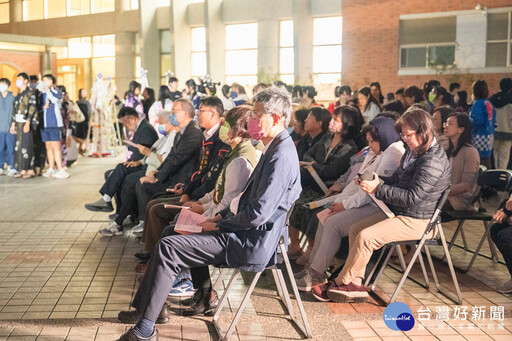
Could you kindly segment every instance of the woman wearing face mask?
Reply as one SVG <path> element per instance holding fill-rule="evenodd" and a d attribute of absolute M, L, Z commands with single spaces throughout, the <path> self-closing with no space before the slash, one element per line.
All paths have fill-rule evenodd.
<path fill-rule="evenodd" d="M 336 179 L 348 169 L 350 165 L 350 157 L 357 152 L 357 147 L 354 140 L 360 132 L 361 126 L 358 118 L 360 114 L 358 109 L 353 107 L 344 105 L 335 109 L 329 128 L 330 133 L 325 136 L 317 143 L 305 154 L 303 163 L 301 161 L 301 181 L 303 190 L 290 217 L 290 232 L 291 242 L 289 254 L 293 259 L 297 259 L 302 253 L 299 246 L 299 231 L 303 230 L 310 217 L 310 210 L 302 205 L 322 197 L 324 194 L 307 169 L 311 165 L 323 182 L 328 186 L 332 185 Z M 308 238 L 308 249 L 306 253 L 310 252 L 313 246 L 313 242 L 312 238 Z"/>
<path fill-rule="evenodd" d="M 161 137 L 153 144 L 150 149 L 138 143 L 137 147 L 144 158 L 138 161 L 132 161 L 127 163 L 126 167 L 133 167 L 144 166 L 141 170 L 127 175 L 123 182 L 121 193 L 122 203 L 117 216 L 105 230 L 109 230 L 113 228 L 118 230 L 122 230 L 122 224 L 131 211 L 136 208 L 137 203 L 136 196 L 134 192 L 136 187 L 135 184 L 144 176 L 157 169 L 170 152 L 174 144 L 176 134 L 179 130 L 179 124 L 176 119 L 175 114 L 172 114 L 168 111 L 164 110 L 158 113 L 158 121 L 157 130 Z"/>
<path fill-rule="evenodd" d="M 167 85 L 160 86 L 158 100 L 153 103 L 149 109 L 148 114 L 148 120 L 150 124 L 154 126 L 158 133 L 159 118 L 158 120 L 159 114 L 163 110 L 167 111 L 171 111 L 173 103 L 171 99 L 172 98 L 172 94 Z M 159 132 L 159 137 L 161 136 Z"/>
<path fill-rule="evenodd" d="M 309 258 L 305 256 L 304 263 L 309 265 L 296 276 L 298 288 L 303 291 L 309 291 L 313 285 L 324 283 L 326 276 L 325 272 L 331 260 L 336 254 L 340 246 L 342 238 L 347 237 L 350 227 L 359 220 L 373 217 L 372 223 L 384 220 L 386 216 L 367 194 L 360 189 L 358 175 L 348 182 L 341 193 L 331 198 L 333 202 L 327 210 L 329 215 L 322 225 L 314 214 L 309 223 L 311 234 L 314 234 L 315 246 Z M 394 127 L 396 122 L 390 117 L 378 117 L 362 128 L 362 133 L 365 137 L 370 149 L 357 173 L 363 178 L 367 178 L 375 172 L 380 176 L 390 176 L 395 172 L 405 151 L 404 145 Z M 321 208 L 315 212 L 325 210 Z"/>

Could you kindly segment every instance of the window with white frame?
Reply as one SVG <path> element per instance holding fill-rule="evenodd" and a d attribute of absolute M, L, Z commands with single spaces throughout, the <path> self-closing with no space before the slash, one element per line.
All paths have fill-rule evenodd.
<path fill-rule="evenodd" d="M 315 18 L 313 21 L 313 75 L 315 83 L 326 84 L 339 83 L 341 78 L 342 62 L 342 17 L 328 17 L 324 18 Z"/>
<path fill-rule="evenodd" d="M 237 82 L 244 85 L 253 85 L 257 83 L 258 63 L 258 55 L 257 51 L 258 43 L 258 23 L 249 23 L 247 24 L 242 24 L 226 25 L 226 41 L 225 64 L 226 84 Z"/>
<path fill-rule="evenodd" d="M 9 12 L 10 14 L 9 0 L 0 0 L 0 24 L 2 24 L 9 23 L 10 21 Z"/>
<path fill-rule="evenodd" d="M 140 76 L 142 64 L 141 66 L 140 48 L 140 44 L 139 43 L 140 37 L 138 32 L 137 32 L 133 34 L 134 44 L 135 59 L 134 62 L 134 77 L 139 83 L 140 81 Z"/>
<path fill-rule="evenodd" d="M 137 10 L 139 8 L 139 4 L 138 0 L 130 0 L 130 9 L 133 10 Z"/>
<path fill-rule="evenodd" d="M 284 20 L 280 22 L 280 28 L 279 69 L 280 79 L 287 84 L 294 84 L 294 51 L 293 20 Z"/>
<path fill-rule="evenodd" d="M 47 19 L 70 16 L 83 15 L 94 13 L 111 12 L 115 10 L 115 0 L 23 0 L 22 4 L 23 10 L 23 21 Z M 0 20 L 4 12 L 3 11 L 2 1 L 0 1 Z M 136 2 L 138 7 L 138 1 L 131 0 L 131 6 Z M 7 13 L 9 13 L 7 6 Z"/>
<path fill-rule="evenodd" d="M 166 77 L 166 73 L 170 71 L 172 72 L 175 70 L 171 70 L 171 63 L 172 65 L 171 56 L 171 35 L 169 30 L 160 30 L 160 65 L 162 85 L 163 83 L 164 85 Z"/>
<path fill-rule="evenodd" d="M 202 77 L 207 74 L 206 57 L 206 38 L 205 27 L 195 27 L 191 29 L 191 77 Z"/>
<path fill-rule="evenodd" d="M 497 67 L 512 66 L 512 12 L 505 12 L 503 13 L 496 13 L 488 14 L 487 19 L 487 38 L 486 61 L 486 67 Z"/>
<path fill-rule="evenodd" d="M 421 69 L 443 66 L 449 66 L 454 64 L 455 58 L 456 34 L 456 16 L 446 16 L 448 17 L 400 20 L 399 36 L 400 46 L 400 59 L 399 64 L 402 69 L 412 68 Z"/>
<path fill-rule="evenodd" d="M 159 8 L 160 7 L 163 7 L 170 6 L 170 0 L 158 0 L 157 4 Z"/>

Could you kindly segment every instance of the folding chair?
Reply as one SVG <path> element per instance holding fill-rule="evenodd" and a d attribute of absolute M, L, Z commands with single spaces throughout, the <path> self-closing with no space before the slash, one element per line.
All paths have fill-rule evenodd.
<path fill-rule="evenodd" d="M 459 234 L 463 235 L 464 249 L 474 253 L 466 269 L 460 271 L 469 272 L 476 258 L 480 253 L 481 248 L 486 239 L 488 240 L 489 246 L 491 253 L 491 257 L 484 255 L 483 256 L 498 261 L 498 258 L 495 246 L 490 237 L 489 233 L 491 225 L 490 223 L 492 219 L 494 212 L 486 212 L 481 205 L 478 211 L 448 211 L 444 212 L 447 219 L 443 219 L 443 221 L 455 220 L 459 221 L 458 225 L 450 242 L 447 250 L 451 250 L 452 246 L 456 246 L 455 241 Z M 508 170 L 486 170 L 481 173 L 478 180 L 478 184 L 480 188 L 485 186 L 509 194 L 512 188 L 512 171 Z M 467 220 L 482 221 L 485 229 L 476 249 L 473 251 L 468 249 L 465 239 L 463 227 L 464 223 Z M 473 200 L 473 204 L 480 200 L 480 191 L 478 191 L 477 195 Z"/>
<path fill-rule="evenodd" d="M 383 256 L 386 255 L 381 267 L 380 267 L 371 287 L 371 293 L 376 296 L 383 302 L 386 301 L 375 292 L 376 283 L 387 266 L 392 253 L 387 251 L 392 251 L 393 247 L 399 249 L 401 244 L 405 243 L 417 247 L 408 265 L 406 266 L 402 276 L 387 305 L 395 301 L 406 279 L 409 278 L 409 274 L 418 257 L 425 279 L 425 288 L 429 288 L 429 282 L 422 256 L 421 251 L 424 250 L 431 270 L 434 282 L 438 291 L 458 304 L 462 304 L 462 296 L 453 266 L 439 217 L 442 208 L 449 194 L 449 187 L 443 193 L 438 202 L 435 210 L 420 240 L 402 241 L 389 243 L 383 246 L 383 251 L 381 255 L 366 280 L 365 286 L 369 286 L 371 280 Z M 429 249 L 433 245 L 438 245 L 443 247 L 452 279 L 455 287 L 457 298 L 452 297 L 450 294 L 443 291 L 439 283 L 437 275 Z M 440 238 L 436 239 L 434 235 L 431 239 L 427 237 L 435 227 Z M 399 258 L 403 269 L 406 263 L 401 252 L 398 252 Z"/>
<path fill-rule="evenodd" d="M 291 322 L 296 325 L 307 339 L 312 338 L 312 334 L 302 302 L 299 292 L 294 279 L 293 274 L 284 243 L 286 241 L 282 236 L 277 247 L 280 253 L 278 258 L 282 257 L 282 262 L 268 267 L 264 270 L 271 270 L 273 275 L 279 297 L 284 305 L 285 312 L 289 315 Z M 235 269 L 229 281 L 227 286 L 220 299 L 219 304 L 215 311 L 213 318 L 213 323 L 219 336 L 220 340 L 228 340 L 232 334 L 238 322 L 263 271 L 256 273 L 233 319 L 224 335 L 223 335 L 219 325 L 219 317 L 224 306 L 237 278 L 240 275 L 241 269 Z M 296 317 L 285 279 L 281 268 L 279 267 L 284 263 L 289 280 L 298 305 L 299 312 L 302 322 Z M 230 268 L 221 268 L 219 277 L 214 285 L 217 288 L 222 280 L 227 274 Z"/>

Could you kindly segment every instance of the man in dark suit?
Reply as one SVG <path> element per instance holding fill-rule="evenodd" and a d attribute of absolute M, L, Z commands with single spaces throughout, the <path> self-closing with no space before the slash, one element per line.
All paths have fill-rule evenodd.
<path fill-rule="evenodd" d="M 157 193 L 164 192 L 168 188 L 172 188 L 178 183 L 182 183 L 189 179 L 199 166 L 201 148 L 202 148 L 203 135 L 200 129 L 193 120 L 195 113 L 194 105 L 188 100 L 183 98 L 175 101 L 172 109 L 172 113 L 176 118 L 179 123 L 180 131 L 169 154 L 157 170 L 140 179 L 140 183 L 137 184 L 137 200 L 139 208 L 139 217 L 143 220 L 146 207 L 152 196 Z"/>
<path fill-rule="evenodd" d="M 124 180 L 127 175 L 141 170 L 145 166 L 141 165 L 133 167 L 132 164 L 144 158 L 144 156 L 136 146 L 129 145 L 128 149 L 131 155 L 127 161 L 117 165 L 115 169 L 105 172 L 105 182 L 99 192 L 103 197 L 94 203 L 86 204 L 85 208 L 91 211 L 113 212 L 112 199 L 119 191 Z M 133 144 L 150 148 L 159 137 L 152 125 L 145 119 L 140 119 L 136 110 L 130 107 L 123 107 L 118 114 L 118 119 L 127 130 L 134 132 L 132 140 Z M 116 205 L 120 206 L 119 201 Z"/>
<path fill-rule="evenodd" d="M 299 162 L 293 141 L 286 131 L 291 115 L 291 99 L 286 90 L 273 87 L 262 90 L 253 99 L 254 116 L 249 120 L 248 129 L 252 138 L 263 141 L 266 147 L 260 160 L 241 195 L 233 201 L 230 208 L 223 211 L 222 215 L 202 224 L 203 230 L 202 234 L 169 236 L 162 239 L 154 250 L 147 269 L 132 303 L 137 310 L 120 313 L 118 317 L 122 322 L 131 323 L 137 322 L 135 326 L 121 336 L 120 340 L 159 340 L 154 325 L 161 311 L 176 276 L 181 269 L 205 267 L 209 265 L 226 265 L 250 271 L 262 271 L 270 262 L 275 262 L 277 246 L 280 238 L 286 231 L 285 225 L 287 213 L 301 192 Z"/>

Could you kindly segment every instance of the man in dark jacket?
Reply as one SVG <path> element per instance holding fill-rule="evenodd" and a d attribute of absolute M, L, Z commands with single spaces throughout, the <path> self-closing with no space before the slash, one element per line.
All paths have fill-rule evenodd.
<path fill-rule="evenodd" d="M 291 99 L 286 90 L 274 87 L 263 90 L 254 97 L 254 115 L 251 125 L 254 129 L 249 129 L 253 138 L 263 141 L 266 147 L 260 160 L 251 176 L 245 189 L 231 209 L 224 210 L 219 218 L 202 224 L 203 234 L 170 236 L 163 238 L 156 247 L 132 304 L 138 310 L 119 313 L 118 319 L 126 323 L 136 323 L 136 326 L 120 337 L 120 341 L 135 340 L 158 340 L 158 334 L 154 326 L 166 300 L 171 286 L 179 271 L 184 268 L 203 267 L 207 271 L 207 265 L 226 265 L 249 271 L 262 271 L 270 263 L 275 263 L 276 249 L 280 238 L 286 231 L 286 219 L 287 213 L 301 192 L 299 165 L 294 143 L 286 131 L 291 113 Z M 268 108 L 272 108 L 272 112 L 267 112 Z"/>
<path fill-rule="evenodd" d="M 139 144 L 145 147 L 150 148 L 159 137 L 152 125 L 145 119 L 141 119 L 135 109 L 128 107 L 123 107 L 118 114 L 119 120 L 128 131 L 134 131 L 132 141 L 133 145 L 129 145 L 128 149 L 131 155 L 127 161 L 117 165 L 115 169 L 105 172 L 105 183 L 100 190 L 103 197 L 94 203 L 86 204 L 85 208 L 91 211 L 113 212 L 113 207 L 111 202 L 113 197 L 117 194 L 119 189 L 127 175 L 142 169 L 142 164 L 133 168 L 130 164 L 134 161 L 138 161 L 144 158 L 144 156 L 135 145 Z M 116 206 L 120 206 L 119 201 Z"/>
<path fill-rule="evenodd" d="M 193 121 L 195 115 L 195 111 L 191 102 L 186 99 L 177 99 L 173 105 L 172 112 L 179 123 L 180 131 L 176 137 L 174 145 L 169 154 L 156 171 L 154 171 L 141 179 L 137 186 L 137 200 L 139 208 L 139 218 L 143 219 L 146 207 L 153 195 L 157 193 L 163 192 L 168 188 L 172 188 L 178 183 L 182 183 L 191 177 L 194 171 L 199 167 L 200 155 L 203 138 L 202 132 L 199 128 Z"/>
<path fill-rule="evenodd" d="M 508 167 L 512 142 L 512 78 L 503 78 L 500 82 L 500 91 L 494 95 L 489 99 L 496 111 L 496 125 L 494 137 L 493 154 L 494 154 L 495 168 L 500 169 L 507 169 Z"/>

